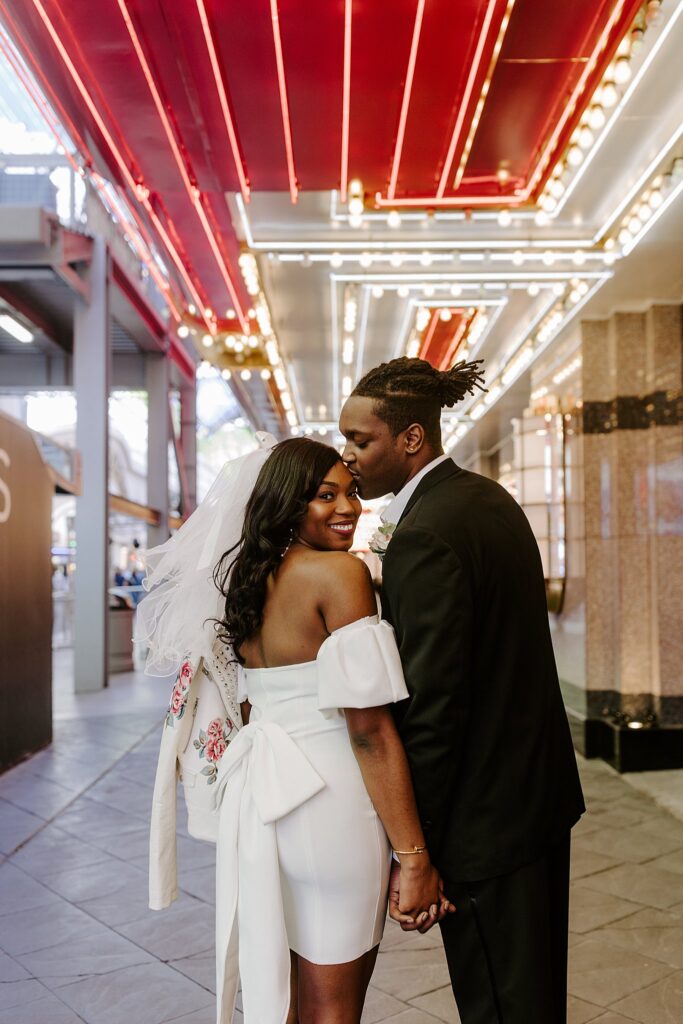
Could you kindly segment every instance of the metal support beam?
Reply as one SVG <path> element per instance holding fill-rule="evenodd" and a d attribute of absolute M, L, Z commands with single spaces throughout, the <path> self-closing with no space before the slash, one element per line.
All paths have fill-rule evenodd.
<path fill-rule="evenodd" d="M 110 378 L 109 257 L 105 241 L 97 238 L 93 244 L 93 255 L 90 271 L 90 301 L 75 300 L 73 370 L 77 407 L 76 445 L 82 455 L 82 494 L 77 500 L 76 522 L 77 564 L 75 597 L 74 685 L 76 693 L 97 690 L 107 686 L 107 640 L 109 567 L 108 534 L 108 405 Z"/>
<path fill-rule="evenodd" d="M 168 451 L 170 438 L 168 405 L 169 397 L 169 363 L 165 355 L 148 354 L 146 358 L 146 374 L 148 398 L 148 433 L 147 504 L 160 512 L 160 521 L 158 526 L 149 525 L 147 533 L 149 548 L 168 540 L 169 487 L 168 474 Z"/>
<path fill-rule="evenodd" d="M 187 494 L 188 507 L 183 509 L 184 516 L 190 515 L 196 506 L 197 496 L 197 448 L 196 425 L 196 379 L 189 383 L 183 383 L 180 390 L 181 416 L 181 423 L 180 448 L 184 465 Z"/>

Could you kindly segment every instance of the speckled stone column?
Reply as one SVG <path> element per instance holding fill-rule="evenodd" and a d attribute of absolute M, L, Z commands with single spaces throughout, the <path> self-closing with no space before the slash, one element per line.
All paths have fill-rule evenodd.
<path fill-rule="evenodd" d="M 586 707 L 588 716 L 637 727 L 641 722 L 663 726 L 683 723 L 683 681 L 681 674 L 683 619 L 683 534 L 681 493 L 683 486 L 683 439 L 681 431 L 681 307 L 656 305 L 644 313 L 616 313 L 607 321 L 589 321 L 582 323 L 583 387 L 583 447 L 586 543 Z"/>
<path fill-rule="evenodd" d="M 649 433 L 650 447 L 648 506 L 651 543 L 651 589 L 653 636 L 653 676 L 663 722 L 683 722 L 683 540 L 683 419 L 681 405 L 683 377 L 683 309 L 679 306 L 654 306 L 648 312 L 646 319 L 647 343 L 647 390 L 650 398 L 649 409 L 653 424 Z"/>

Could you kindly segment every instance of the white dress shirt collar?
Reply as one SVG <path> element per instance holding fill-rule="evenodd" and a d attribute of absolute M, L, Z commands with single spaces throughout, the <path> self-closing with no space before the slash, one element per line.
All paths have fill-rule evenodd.
<path fill-rule="evenodd" d="M 398 523 L 411 497 L 422 479 L 437 466 L 450 458 L 449 454 L 441 454 L 426 465 L 413 477 L 403 487 L 393 498 L 387 507 L 379 514 L 383 523 L 399 524 Z"/>

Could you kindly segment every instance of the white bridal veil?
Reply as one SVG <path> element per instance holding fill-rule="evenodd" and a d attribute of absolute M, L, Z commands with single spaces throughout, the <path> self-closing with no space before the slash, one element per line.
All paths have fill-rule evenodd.
<path fill-rule="evenodd" d="M 138 605 L 134 641 L 148 647 L 145 670 L 148 675 L 166 676 L 176 671 L 185 656 L 209 658 L 216 638 L 214 620 L 222 617 L 225 600 L 213 581 L 214 569 L 223 554 L 240 541 L 246 505 L 260 470 L 277 442 L 271 434 L 257 433 L 259 448 L 224 465 L 203 501 L 169 541 L 147 551 L 145 589 L 149 592 Z"/>

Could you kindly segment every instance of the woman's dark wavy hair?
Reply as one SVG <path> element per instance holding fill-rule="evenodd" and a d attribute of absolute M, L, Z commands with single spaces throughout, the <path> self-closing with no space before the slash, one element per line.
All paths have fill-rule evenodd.
<path fill-rule="evenodd" d="M 294 438 L 282 442 L 275 447 L 261 469 L 246 507 L 244 524 L 240 541 L 223 555 L 214 571 L 214 581 L 225 598 L 224 618 L 217 623 L 217 633 L 224 642 L 232 645 L 239 663 L 244 663 L 239 651 L 240 646 L 257 632 L 262 622 L 268 578 L 280 565 L 282 557 L 326 474 L 342 458 L 337 450 L 325 444 L 306 438 Z"/>

